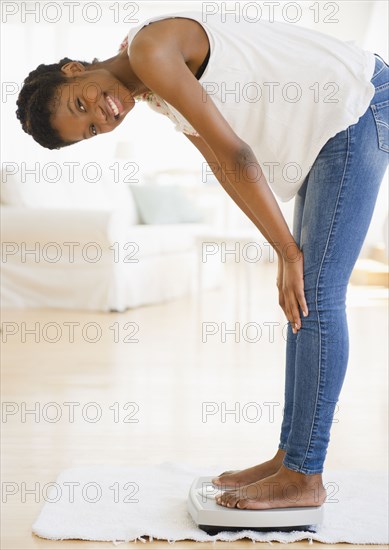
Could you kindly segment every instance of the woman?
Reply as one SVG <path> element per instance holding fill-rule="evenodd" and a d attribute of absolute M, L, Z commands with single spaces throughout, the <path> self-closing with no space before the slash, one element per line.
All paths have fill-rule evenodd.
<path fill-rule="evenodd" d="M 368 229 L 381 182 L 388 163 L 388 66 L 379 56 L 312 30 L 281 22 L 221 20 L 220 13 L 203 19 L 201 12 L 182 12 L 150 18 L 131 30 L 118 54 L 102 62 L 83 63 L 65 58 L 55 65 L 41 65 L 27 77 L 19 97 L 17 114 L 25 131 L 46 148 L 58 148 L 114 130 L 134 107 L 136 100 L 147 100 L 152 108 L 171 118 L 177 128 L 197 147 L 227 192 L 277 251 L 279 303 L 288 320 L 284 414 L 278 450 L 272 459 L 246 470 L 227 472 L 212 481 L 225 490 L 217 502 L 223 506 L 256 509 L 296 506 L 320 506 L 326 498 L 322 475 L 333 415 L 347 368 L 349 346 L 345 301 L 348 282 Z M 296 197 L 292 236 L 272 191 L 283 201 Z"/>

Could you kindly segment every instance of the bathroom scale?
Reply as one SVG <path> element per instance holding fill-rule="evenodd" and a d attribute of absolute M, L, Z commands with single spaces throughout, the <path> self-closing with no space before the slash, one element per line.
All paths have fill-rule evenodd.
<path fill-rule="evenodd" d="M 278 508 L 262 510 L 247 510 L 235 508 L 227 508 L 216 503 L 215 497 L 224 492 L 214 486 L 211 481 L 212 477 L 201 477 L 194 480 L 190 489 L 188 499 L 188 510 L 192 518 L 199 528 L 211 535 L 214 535 L 222 531 L 238 531 L 243 530 L 266 531 L 306 531 L 315 532 L 318 525 L 322 522 L 324 514 L 324 506 L 312 507 L 300 507 Z"/>

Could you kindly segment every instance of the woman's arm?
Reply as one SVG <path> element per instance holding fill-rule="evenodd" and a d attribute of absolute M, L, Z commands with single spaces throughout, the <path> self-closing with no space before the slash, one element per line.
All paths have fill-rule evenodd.
<path fill-rule="evenodd" d="M 270 236 L 262 224 L 260 220 L 247 206 L 240 196 L 226 178 L 222 178 L 222 170 L 212 152 L 202 138 L 200 137 L 184 134 L 187 139 L 197 148 L 204 158 L 215 176 L 228 194 L 259 230 L 271 245 Z M 279 304 L 288 319 L 288 317 L 285 298 L 283 290 L 283 260 L 282 256 L 276 248 L 276 250 L 278 257 L 278 264 L 276 285 L 279 293 Z"/>
<path fill-rule="evenodd" d="M 193 127 L 211 150 L 221 169 L 222 181 L 228 181 L 233 189 L 253 215 L 255 219 L 259 219 L 269 241 L 282 256 L 284 266 L 283 287 L 286 303 L 287 318 L 298 328 L 302 325 L 298 305 L 307 312 L 304 293 L 303 272 L 303 256 L 292 236 L 276 200 L 250 147 L 236 134 L 217 108 L 211 98 L 185 64 L 184 59 L 173 38 L 171 43 L 168 38 L 162 44 L 153 40 L 140 40 L 135 48 L 131 48 L 131 63 L 133 69 L 146 86 L 179 111 Z"/>
<path fill-rule="evenodd" d="M 183 134 L 200 152 L 208 164 L 214 175 L 225 190 L 238 206 L 259 230 L 269 243 L 274 247 L 271 241 L 269 233 L 268 233 L 258 217 L 248 207 L 227 179 L 223 176 L 221 168 L 215 157 L 210 149 L 201 137 L 194 136 L 186 134 Z M 281 255 L 277 249 L 275 248 L 279 259 L 281 259 Z"/>
<path fill-rule="evenodd" d="M 304 316 L 309 315 L 304 292 L 304 272 L 303 255 L 290 232 L 282 213 L 251 148 L 247 147 L 242 153 L 237 162 L 236 174 L 231 184 L 243 201 L 255 215 L 261 216 L 261 222 L 268 233 L 278 252 L 282 257 L 282 264 L 283 270 L 278 276 L 282 275 L 282 297 L 287 317 L 292 324 L 292 329 L 295 334 L 301 327 L 299 307 L 300 306 Z M 226 174 L 230 174 L 229 164 L 227 163 Z M 223 170 L 223 163 L 220 164 Z"/>

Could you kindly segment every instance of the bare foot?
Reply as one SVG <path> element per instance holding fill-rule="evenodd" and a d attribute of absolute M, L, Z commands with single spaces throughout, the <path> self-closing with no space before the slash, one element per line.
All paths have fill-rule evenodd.
<path fill-rule="evenodd" d="M 225 492 L 220 496 L 216 498 L 217 504 L 231 508 L 236 507 L 240 509 L 262 509 L 296 507 L 321 506 L 325 501 L 327 494 L 322 482 L 322 474 L 307 475 L 293 471 L 281 465 L 280 469 L 274 474 L 266 478 L 228 492 Z"/>
<path fill-rule="evenodd" d="M 225 472 L 212 480 L 212 483 L 216 486 L 222 489 L 233 488 L 238 488 L 253 483 L 276 473 L 282 465 L 282 461 L 285 455 L 285 450 L 278 449 L 276 455 L 270 460 L 249 468 L 242 470 L 231 471 Z"/>

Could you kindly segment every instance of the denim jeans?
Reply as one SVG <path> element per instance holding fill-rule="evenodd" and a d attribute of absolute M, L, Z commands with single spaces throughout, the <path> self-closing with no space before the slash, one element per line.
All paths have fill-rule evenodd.
<path fill-rule="evenodd" d="M 300 309 L 301 329 L 294 335 L 289 321 L 287 333 L 284 412 L 279 447 L 287 452 L 282 462 L 287 468 L 306 474 L 322 474 L 330 436 L 330 431 L 336 406 L 346 373 L 349 353 L 349 340 L 346 310 L 346 294 L 349 279 L 362 247 L 372 216 L 380 186 L 388 164 L 389 140 L 389 66 L 376 54 L 375 70 L 371 80 L 376 90 L 368 108 L 355 124 L 338 133 L 325 144 L 295 198 L 293 221 L 293 236 L 304 255 L 304 289 L 309 315 L 304 318 Z"/>

